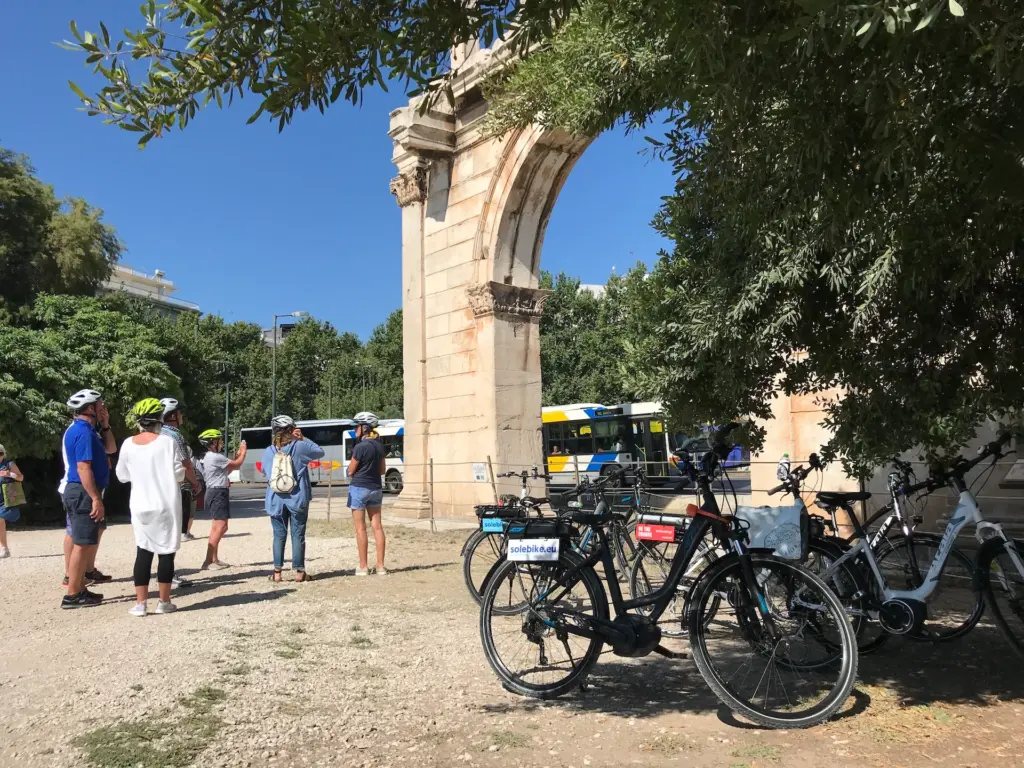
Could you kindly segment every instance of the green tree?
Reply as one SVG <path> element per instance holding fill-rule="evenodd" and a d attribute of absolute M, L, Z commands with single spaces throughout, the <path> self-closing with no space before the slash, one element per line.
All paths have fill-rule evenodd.
<path fill-rule="evenodd" d="M 654 223 L 675 245 L 646 278 L 633 280 L 632 365 L 644 392 L 667 402 L 682 424 L 716 421 L 739 413 L 768 417 L 775 392 L 819 394 L 834 434 L 828 450 L 846 455 L 853 470 L 862 470 L 916 444 L 937 451 L 961 445 L 989 417 L 1012 418 L 1024 403 L 1018 375 L 1024 363 L 1021 262 L 1024 227 L 1024 21 L 1015 2 L 866 4 L 810 0 L 757 6 L 656 0 L 652 2 L 592 2 L 546 47 L 490 84 L 494 131 L 534 121 L 593 134 L 624 119 L 635 127 L 667 108 L 670 126 L 657 148 L 675 167 L 679 182 Z M 840 399 L 828 397 L 836 386 L 847 393 Z"/>
<path fill-rule="evenodd" d="M 122 250 L 114 230 L 102 222 L 102 212 L 77 197 L 59 201 L 51 187 L 37 179 L 28 159 L 0 147 L 0 274 L 0 322 L 9 322 L 28 312 L 36 296 L 43 292 L 93 296 L 102 281 L 108 277 Z"/>
<path fill-rule="evenodd" d="M 399 309 L 392 312 L 385 321 L 374 329 L 364 348 L 371 374 L 372 388 L 372 410 L 383 418 L 397 418 L 403 415 L 404 400 L 403 359 L 403 311 Z"/>
<path fill-rule="evenodd" d="M 277 351 L 277 390 L 278 412 L 287 414 L 296 419 L 308 419 L 317 417 L 317 398 L 324 386 L 325 376 L 333 361 L 356 353 L 362 346 L 357 336 L 348 332 L 340 334 L 331 323 L 308 318 L 298 323 L 284 339 Z"/>
<path fill-rule="evenodd" d="M 214 101 L 218 106 L 251 92 L 260 102 L 248 121 L 253 122 L 264 112 L 283 128 L 297 112 L 314 107 L 321 111 L 341 97 L 356 105 L 366 87 L 385 87 L 388 80 L 404 81 L 416 88 L 451 93 L 442 75 L 449 67 L 451 46 L 480 35 L 484 45 L 505 34 L 515 49 L 526 50 L 551 32 L 576 6 L 579 0 L 538 0 L 511 4 L 503 0 L 432 0 L 383 0 L 375 3 L 279 2 L 268 0 L 194 0 L 157 4 L 151 0 L 141 6 L 140 28 L 114 40 L 102 22 L 97 33 L 82 32 L 71 22 L 72 41 L 64 46 L 84 53 L 86 60 L 109 83 L 93 98 L 71 84 L 91 114 L 102 115 L 121 128 L 141 134 L 140 144 L 190 122 L 202 107 Z M 146 66 L 133 74 L 133 62 Z"/>
<path fill-rule="evenodd" d="M 56 489 L 62 469 L 60 459 L 60 438 L 71 418 L 65 403 L 70 393 L 91 386 L 102 392 L 111 412 L 112 424 L 119 439 L 126 437 L 130 430 L 124 418 L 136 400 L 158 393 L 179 391 L 179 381 L 163 359 L 165 352 L 155 331 L 127 314 L 116 297 L 41 296 L 25 314 L 25 322 L 17 326 L 0 324 L 0 440 L 26 473 L 26 488 L 31 506 L 46 509 L 60 507 Z"/>
<path fill-rule="evenodd" d="M 580 402 L 618 403 L 632 400 L 634 393 L 628 385 L 622 362 L 625 352 L 625 338 L 619 326 L 621 319 L 618 278 L 613 277 L 604 296 L 599 297 L 588 291 L 580 290 L 580 281 L 563 273 L 554 278 L 545 271 L 541 276 L 540 287 L 553 291 L 545 303 L 540 323 L 543 405 L 557 405 Z"/>

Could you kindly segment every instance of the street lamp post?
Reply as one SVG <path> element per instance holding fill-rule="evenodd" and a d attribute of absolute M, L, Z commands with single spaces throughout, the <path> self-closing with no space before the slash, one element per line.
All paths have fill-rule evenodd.
<path fill-rule="evenodd" d="M 277 332 L 278 326 L 278 319 L 282 317 L 289 317 L 302 318 L 309 317 L 309 313 L 304 311 L 296 311 L 296 312 L 277 314 L 274 315 L 273 326 L 272 365 L 272 418 L 277 415 L 276 366 L 276 350 L 278 343 L 278 336 Z"/>

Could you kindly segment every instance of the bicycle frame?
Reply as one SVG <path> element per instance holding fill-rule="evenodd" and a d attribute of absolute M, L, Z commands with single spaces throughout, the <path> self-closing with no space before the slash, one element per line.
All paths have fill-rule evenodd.
<path fill-rule="evenodd" d="M 617 579 L 611 576 L 616 573 L 613 550 L 603 527 L 596 526 L 590 530 L 594 530 L 600 541 L 596 551 L 569 569 L 559 582 L 530 602 L 535 604 L 547 599 L 561 586 L 565 591 L 554 596 L 551 602 L 556 602 L 578 582 L 575 576 L 587 568 L 592 568 L 601 562 L 606 576 L 604 580 L 611 597 L 616 620 L 635 609 L 653 606 L 653 611 L 645 617 L 655 624 L 676 596 L 676 588 L 704 536 L 715 522 L 705 517 L 695 519 L 687 528 L 683 540 L 678 547 L 672 561 L 668 576 L 661 587 L 642 597 L 628 600 L 624 599 Z M 604 632 L 598 633 L 587 628 L 569 624 L 561 625 L 568 633 L 590 638 L 609 639 L 609 634 L 614 634 L 626 639 L 625 633 L 611 622 L 590 617 L 589 620 L 602 625 Z M 541 618 L 547 624 L 552 627 L 554 622 Z"/>
<path fill-rule="evenodd" d="M 835 561 L 822 577 L 827 581 L 847 561 L 860 555 L 864 556 L 881 591 L 884 602 L 896 599 L 924 602 L 936 589 L 943 569 L 953 546 L 961 531 L 969 524 L 975 524 L 980 539 L 983 530 L 994 530 L 1006 541 L 1000 526 L 985 521 L 973 495 L 962 481 L 956 481 L 953 488 L 960 493 L 958 503 L 938 545 L 936 555 L 919 587 L 912 590 L 894 590 L 890 588 L 878 565 L 874 552 L 874 538 L 869 540 L 864 527 L 851 512 L 847 510 L 854 528 L 856 541 L 846 553 Z M 1006 550 L 1023 576 L 1024 568 L 1015 547 L 1008 546 Z"/>

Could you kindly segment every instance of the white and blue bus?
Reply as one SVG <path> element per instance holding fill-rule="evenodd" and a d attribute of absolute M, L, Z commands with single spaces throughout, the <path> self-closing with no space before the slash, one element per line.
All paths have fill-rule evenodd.
<path fill-rule="evenodd" d="M 355 435 L 355 422 L 349 419 L 329 419 L 298 421 L 297 425 L 306 437 L 325 449 L 325 457 L 308 465 L 312 485 L 330 480 L 347 482 L 347 465 L 352 453 Z M 404 475 L 404 420 L 398 419 L 381 420 L 377 430 L 385 451 L 386 461 L 385 490 L 398 493 L 402 488 Z M 246 441 L 248 450 L 245 462 L 240 469 L 241 482 L 261 483 L 266 481 L 261 464 L 263 452 L 271 443 L 271 427 L 255 427 L 241 430 L 241 439 Z"/>
<path fill-rule="evenodd" d="M 644 467 L 649 478 L 657 485 L 659 477 L 668 482 L 679 473 L 672 452 L 686 440 L 686 435 L 672 433 L 667 426 L 661 403 L 643 402 L 607 406 L 595 403 L 580 403 L 561 406 L 550 406 L 542 408 L 543 450 L 549 472 L 555 485 L 572 485 L 577 475 L 593 480 L 622 468 Z M 744 460 L 745 452 L 736 446 L 726 464 L 733 464 Z"/>

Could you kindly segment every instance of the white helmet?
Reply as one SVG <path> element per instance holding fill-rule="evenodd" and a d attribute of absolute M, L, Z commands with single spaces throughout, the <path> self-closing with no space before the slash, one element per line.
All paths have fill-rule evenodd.
<path fill-rule="evenodd" d="M 79 410 L 90 404 L 98 402 L 102 399 L 101 393 L 92 389 L 82 389 L 68 398 L 65 405 L 74 410 Z"/>
<path fill-rule="evenodd" d="M 356 414 L 353 419 L 358 425 L 362 425 L 375 430 L 379 423 L 379 420 L 377 416 L 371 412 L 365 411 Z"/>
<path fill-rule="evenodd" d="M 294 420 L 290 416 L 284 415 L 277 415 L 271 421 L 271 427 L 278 430 L 293 429 L 296 427 Z"/>
<path fill-rule="evenodd" d="M 176 399 L 167 397 L 159 400 L 164 409 L 163 414 L 165 417 L 169 414 L 174 412 L 180 409 L 180 404 Z"/>

